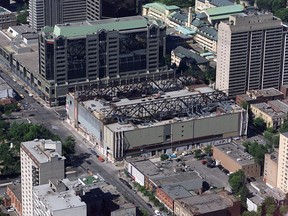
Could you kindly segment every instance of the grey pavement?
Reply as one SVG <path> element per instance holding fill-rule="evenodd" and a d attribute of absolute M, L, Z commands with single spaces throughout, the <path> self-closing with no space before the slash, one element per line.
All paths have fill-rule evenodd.
<path fill-rule="evenodd" d="M 62 109 L 61 107 L 51 108 L 46 106 L 45 102 L 39 97 L 35 94 L 33 94 L 33 98 L 29 96 L 29 92 L 34 92 L 26 88 L 29 88 L 11 72 L 6 68 L 4 72 L 0 72 L 1 77 L 14 89 L 20 94 L 23 94 L 25 98 L 21 102 L 29 105 L 29 110 L 23 110 L 23 118 L 27 117 L 32 123 L 39 124 L 43 124 L 43 125 L 61 138 L 61 140 L 65 140 L 69 136 L 73 136 L 76 141 L 76 145 L 75 149 L 77 154 L 89 153 L 88 147 L 93 147 L 87 142 L 83 142 L 83 137 L 73 128 L 60 117 L 58 111 Z M 101 162 L 94 156 L 94 158 L 92 157 L 93 164 L 88 168 L 94 173 L 99 173 L 107 182 L 116 187 L 118 191 L 122 194 L 130 201 L 134 203 L 136 207 L 141 207 L 149 212 L 150 216 L 154 214 L 153 210 L 147 206 L 146 202 L 140 197 L 119 180 L 118 175 L 119 170 L 113 164 L 109 163 L 105 163 Z M 29 116 L 29 114 L 33 114 L 33 116 Z M 16 80 L 16 82 L 12 80 Z"/>

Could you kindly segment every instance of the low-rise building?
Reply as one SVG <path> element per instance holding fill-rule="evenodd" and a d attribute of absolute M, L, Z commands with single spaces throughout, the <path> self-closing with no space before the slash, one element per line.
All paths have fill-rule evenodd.
<path fill-rule="evenodd" d="M 266 184 L 272 188 L 273 188 L 277 187 L 277 183 L 278 167 L 278 149 L 274 149 L 276 150 L 272 153 L 270 154 L 265 154 L 264 169 L 263 176 L 263 180 Z"/>
<path fill-rule="evenodd" d="M 18 215 L 22 216 L 22 199 L 21 188 L 21 184 L 19 183 L 14 183 L 12 184 L 7 186 L 7 190 L 6 195 L 8 196 L 3 198 L 9 198 L 10 200 L 10 205 L 8 206 L 12 206 L 14 208 Z"/>
<path fill-rule="evenodd" d="M 169 6 L 161 3 L 156 2 L 154 3 L 150 3 L 143 5 L 142 10 L 142 15 L 145 16 L 150 16 L 163 21 L 166 25 L 168 22 L 168 17 L 171 13 L 176 12 L 180 12 L 180 8 L 178 6 L 172 5 Z"/>
<path fill-rule="evenodd" d="M 233 2 L 232 2 L 228 0 L 196 0 L 195 3 L 195 12 L 197 13 L 203 11 L 204 9 L 218 7 L 224 6 L 233 5 Z"/>
<path fill-rule="evenodd" d="M 202 13 L 204 13 L 207 15 L 207 19 L 210 24 L 213 25 L 214 25 L 224 20 L 229 20 L 230 15 L 236 14 L 240 13 L 244 11 L 244 6 L 240 4 L 235 4 L 231 5 L 217 7 L 214 7 L 205 9 Z"/>
<path fill-rule="evenodd" d="M 169 210 L 173 212 L 174 208 L 174 202 L 176 199 L 188 197 L 192 196 L 192 194 L 188 192 L 185 188 L 180 185 L 173 186 L 169 185 L 165 185 L 165 186 L 157 188 L 156 192 L 156 196 L 160 202 L 162 202 Z"/>
<path fill-rule="evenodd" d="M 250 90 L 245 93 L 247 94 L 237 95 L 236 98 L 236 103 L 241 106 L 242 105 L 245 103 L 250 104 L 265 102 L 267 102 L 271 100 L 280 100 L 284 99 L 284 94 L 280 91 L 274 88 L 268 88 L 270 89 L 256 90 Z"/>
<path fill-rule="evenodd" d="M 233 195 L 229 195 L 227 191 L 221 191 L 217 193 L 207 194 L 203 194 L 196 196 L 192 196 L 185 198 L 177 199 L 174 204 L 174 215 L 179 216 L 211 216 L 209 215 L 218 216 L 222 216 L 226 215 L 235 216 L 239 216 L 240 214 L 241 206 L 240 201 L 237 200 Z"/>
<path fill-rule="evenodd" d="M 0 6 L 0 29 L 6 29 L 10 27 L 8 26 L 15 26 L 17 24 L 16 19 L 16 15 L 7 9 L 3 7 Z"/>
<path fill-rule="evenodd" d="M 9 98 L 13 98 L 14 96 L 14 92 L 12 88 L 13 87 L 10 87 L 1 77 L 0 80 L 0 100 L 3 99 Z"/>
<path fill-rule="evenodd" d="M 193 65 L 197 65 L 202 71 L 204 71 L 208 68 L 209 64 L 209 60 L 181 46 L 178 46 L 177 48 L 171 51 L 171 64 L 175 64 L 178 68 L 180 64 L 183 64 L 187 66 Z"/>
<path fill-rule="evenodd" d="M 267 103 L 263 103 L 251 104 L 250 109 L 253 114 L 255 118 L 262 118 L 266 124 L 266 127 L 271 127 L 274 129 L 276 129 L 280 127 L 287 115 L 288 109 L 288 104 L 286 100 L 281 101 L 279 100 L 275 100 L 273 101 L 268 101 Z"/>
<path fill-rule="evenodd" d="M 241 149 L 239 145 L 232 143 L 227 143 L 229 144 L 225 144 L 214 146 L 213 149 L 213 155 L 214 159 L 218 162 L 226 169 L 231 173 L 235 172 L 239 170 L 243 170 L 247 178 L 248 177 L 253 177 L 255 178 L 260 176 L 260 174 L 261 168 L 259 164 L 255 163 L 254 159 L 251 155 L 244 151 L 244 149 Z"/>
<path fill-rule="evenodd" d="M 205 50 L 211 51 L 212 52 L 217 53 L 217 45 L 218 35 L 217 30 L 211 27 L 205 26 L 203 26 L 198 29 L 195 36 L 194 35 L 194 40 Z"/>

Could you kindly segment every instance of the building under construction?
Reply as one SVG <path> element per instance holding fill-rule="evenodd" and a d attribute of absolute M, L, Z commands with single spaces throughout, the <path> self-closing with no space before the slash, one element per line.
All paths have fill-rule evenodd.
<path fill-rule="evenodd" d="M 183 77 L 158 81 L 150 81 L 134 84 L 102 89 L 96 89 L 88 91 L 78 91 L 68 94 L 66 107 L 69 121 L 75 128 L 84 133 L 87 139 L 94 143 L 99 150 L 110 160 L 117 160 L 124 157 L 142 154 L 151 155 L 188 150 L 194 148 L 202 143 L 222 142 L 225 140 L 241 136 L 246 134 L 247 126 L 247 113 L 232 101 L 222 92 L 214 90 L 208 87 L 189 87 L 184 85 L 189 83 L 189 79 Z"/>

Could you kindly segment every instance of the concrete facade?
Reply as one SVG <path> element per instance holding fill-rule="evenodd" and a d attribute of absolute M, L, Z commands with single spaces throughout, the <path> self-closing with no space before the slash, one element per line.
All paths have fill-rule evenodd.
<path fill-rule="evenodd" d="M 276 151 L 270 154 L 265 154 L 264 169 L 263 176 L 263 180 L 266 184 L 272 188 L 273 188 L 277 187 L 277 183 L 278 167 L 278 150 L 274 150 Z"/>
<path fill-rule="evenodd" d="M 47 25 L 49 26 L 53 26 L 57 24 L 73 22 L 80 21 L 86 21 L 86 0 L 29 0 L 29 21 L 31 28 L 37 31 L 42 30 L 40 29 Z"/>
<path fill-rule="evenodd" d="M 229 143 L 229 144 L 218 145 L 213 147 L 213 158 L 217 161 L 226 169 L 231 173 L 235 172 L 239 170 L 243 170 L 246 176 L 249 177 L 253 177 L 255 178 L 260 176 L 260 172 L 261 170 L 260 165 L 256 164 L 254 161 L 253 157 L 239 148 L 236 144 Z"/>
<path fill-rule="evenodd" d="M 62 146 L 61 142 L 55 142 L 51 140 L 39 140 L 35 139 L 37 140 L 27 142 L 23 142 L 20 149 L 21 165 L 21 181 L 22 201 L 22 216 L 29 216 L 33 215 L 33 186 L 45 184 L 49 183 L 49 179 L 60 179 L 64 178 L 65 171 L 64 170 L 64 165 L 65 157 L 61 156 L 62 152 Z"/>
<path fill-rule="evenodd" d="M 100 100 L 89 100 L 81 102 L 77 102 L 72 93 L 67 96 L 67 105 L 68 121 L 80 131 L 82 131 L 89 140 L 94 143 L 97 148 L 110 160 L 120 159 L 120 158 L 137 154 L 148 154 L 152 155 L 181 150 L 186 150 L 191 149 L 203 142 L 207 142 L 213 140 L 219 140 L 234 137 L 238 137 L 246 133 L 246 122 L 247 118 L 246 111 L 237 106 L 233 103 L 225 102 L 216 110 L 202 116 L 200 113 L 190 118 L 173 118 L 152 123 L 151 121 L 147 124 L 140 123 L 134 124 L 128 122 L 124 123 L 114 121 L 110 123 L 105 122 L 103 110 L 110 109 L 111 105 L 107 106 L 109 102 L 104 102 Z M 171 92 L 167 92 L 165 96 L 168 101 L 177 98 L 177 95 L 187 95 L 191 94 L 197 97 L 201 95 L 201 91 L 207 90 L 199 88 L 199 93 L 191 91 L 183 90 Z M 128 105 L 133 103 L 133 106 L 140 105 L 149 102 L 153 102 L 152 98 L 146 99 L 140 99 L 130 100 L 127 98 L 114 103 L 116 107 L 124 104 Z"/>
<path fill-rule="evenodd" d="M 87 20 L 97 20 L 111 18 L 116 18 L 132 16 L 140 15 L 141 13 L 142 1 L 140 0 L 112 0 L 114 1 L 108 0 L 88 0 L 86 1 L 87 7 L 86 13 L 87 17 Z"/>
<path fill-rule="evenodd" d="M 49 180 L 49 184 L 45 184 L 33 187 L 33 207 L 34 205 L 33 214 L 35 216 L 44 216 L 48 215 L 55 216 L 62 216 L 66 215 L 73 216 L 87 216 L 87 211 L 85 202 L 81 201 L 80 196 L 77 196 L 75 191 L 71 189 L 66 189 L 66 185 L 59 180 Z"/>
<path fill-rule="evenodd" d="M 0 29 L 8 29 L 10 25 L 11 26 L 15 26 L 17 24 L 16 19 L 16 15 L 10 11 L 5 8 L 0 6 Z"/>
<path fill-rule="evenodd" d="M 115 19 L 107 19 L 98 21 L 94 21 L 57 25 L 53 28 L 49 27 L 45 27 L 39 37 L 39 74 L 45 81 L 41 83 L 43 85 L 45 97 L 54 103 L 57 102 L 57 98 L 62 98 L 62 103 L 65 102 L 66 94 L 71 90 L 75 90 L 75 85 L 84 86 L 89 86 L 99 83 L 108 83 L 122 79 L 125 80 L 153 77 L 163 73 L 167 74 L 168 69 L 165 63 L 166 35 L 166 28 L 162 23 L 152 19 L 148 19 L 138 16 Z"/>
<path fill-rule="evenodd" d="M 216 88 L 224 91 L 231 96 L 235 96 L 238 94 L 243 94 L 248 90 L 255 90 L 269 88 L 274 88 L 279 89 L 282 82 L 282 60 L 284 43 L 283 45 L 283 28 L 281 20 L 277 19 L 271 14 L 244 14 L 231 15 L 228 22 L 221 22 L 218 27 L 217 69 L 216 74 Z"/>
<path fill-rule="evenodd" d="M 287 132 L 285 133 L 280 133 L 279 146 L 278 164 L 277 183 L 277 187 L 285 193 L 287 193 L 288 191 L 287 177 L 288 173 L 287 171 L 288 161 L 287 157 L 288 153 L 288 134 Z"/>

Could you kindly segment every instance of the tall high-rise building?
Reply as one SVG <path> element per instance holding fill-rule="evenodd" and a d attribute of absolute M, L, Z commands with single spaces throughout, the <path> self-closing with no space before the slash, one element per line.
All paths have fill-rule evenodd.
<path fill-rule="evenodd" d="M 29 22 L 31 27 L 36 31 L 38 31 L 45 26 L 54 26 L 55 24 L 59 24 L 73 22 L 82 21 L 86 20 L 86 0 L 29 0 Z"/>
<path fill-rule="evenodd" d="M 141 13 L 141 9 L 142 5 L 141 4 L 142 0 L 87 0 L 87 20 L 98 20 L 108 18 L 117 18 L 131 16 L 140 15 Z"/>
<path fill-rule="evenodd" d="M 281 21 L 273 16 L 273 14 L 243 14 L 231 15 L 228 22 L 221 22 L 218 27 L 217 67 L 216 76 L 216 88 L 227 92 L 229 96 L 234 96 L 238 94 L 243 94 L 248 90 L 253 90 L 269 88 L 279 88 L 282 82 L 282 67 L 283 45 L 283 26 Z"/>
<path fill-rule="evenodd" d="M 137 79 L 156 76 L 162 73 L 167 74 L 167 67 L 165 64 L 165 47 L 166 29 L 164 24 L 158 21 L 138 16 L 131 17 L 93 21 L 57 25 L 53 28 L 49 27 L 44 28 L 39 37 L 39 75 L 46 80 L 44 89 L 47 89 L 47 98 L 58 98 L 63 97 L 65 102 L 66 95 L 69 89 L 74 90 L 76 85 L 87 86 L 91 85 L 100 81 L 105 82 L 109 82 L 118 79 Z"/>
<path fill-rule="evenodd" d="M 62 152 L 62 146 L 61 142 L 55 142 L 51 140 L 39 140 L 35 139 L 37 140 L 27 142 L 23 142 L 20 149 L 21 163 L 21 173 L 22 209 L 22 216 L 33 216 L 33 186 L 45 184 L 49 183 L 49 179 L 60 179 L 64 178 L 65 171 L 64 170 L 64 165 L 65 157 L 61 156 Z"/>
<path fill-rule="evenodd" d="M 284 193 L 287 193 L 288 191 L 288 167 L 288 161 L 287 157 L 288 153 L 288 132 L 284 132 L 286 133 L 280 133 L 279 146 L 278 163 L 277 182 L 277 188 L 281 189 Z"/>

